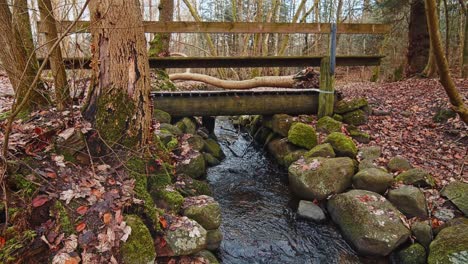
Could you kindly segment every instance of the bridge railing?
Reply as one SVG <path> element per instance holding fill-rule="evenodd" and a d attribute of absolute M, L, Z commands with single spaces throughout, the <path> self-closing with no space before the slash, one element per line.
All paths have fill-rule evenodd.
<path fill-rule="evenodd" d="M 318 116 L 324 116 L 333 114 L 335 66 L 379 66 L 383 56 L 379 55 L 371 56 L 336 56 L 336 34 L 388 34 L 391 26 L 384 24 L 368 24 L 346 23 L 339 24 L 329 23 L 272 23 L 250 22 L 153 22 L 145 21 L 143 25 L 145 33 L 247 33 L 251 34 L 266 33 L 293 34 L 303 33 L 310 34 L 328 34 L 330 40 L 329 51 L 326 56 L 286 56 L 246 57 L 179 57 L 149 58 L 150 68 L 199 68 L 266 67 L 320 66 L 320 88 L 321 92 L 319 96 Z M 67 58 L 63 60 L 67 68 L 90 68 L 90 58 Z M 93 25 L 90 21 L 80 21 L 72 28 L 71 33 L 87 33 Z M 65 28 L 71 25 L 72 21 L 62 21 L 57 23 L 58 32 L 63 32 Z M 37 27 L 39 33 L 47 33 L 46 27 L 39 21 Z"/>

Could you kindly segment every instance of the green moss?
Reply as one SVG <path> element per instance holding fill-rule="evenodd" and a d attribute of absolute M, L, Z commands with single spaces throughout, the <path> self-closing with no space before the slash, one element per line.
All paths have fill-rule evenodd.
<path fill-rule="evenodd" d="M 160 126 L 160 130 L 162 131 L 166 131 L 174 135 L 179 136 L 183 134 L 182 130 L 176 126 L 174 126 L 170 124 L 162 123 Z"/>
<path fill-rule="evenodd" d="M 291 126 L 291 127 L 288 133 L 288 141 L 295 145 L 306 148 L 307 149 L 311 149 L 317 145 L 317 135 L 315 129 L 311 126 L 301 123 L 296 123 Z"/>
<path fill-rule="evenodd" d="M 306 158 L 315 157 L 321 157 L 330 158 L 334 158 L 336 155 L 331 145 L 332 144 L 326 143 L 324 144 L 318 145 L 312 149 L 304 155 Z"/>
<path fill-rule="evenodd" d="M 368 119 L 367 116 L 367 114 L 362 110 L 358 109 L 351 112 L 349 112 L 343 115 L 343 121 L 348 124 L 357 126 L 360 125 L 366 124 Z"/>
<path fill-rule="evenodd" d="M 206 173 L 206 162 L 203 155 L 201 153 L 197 153 L 189 159 L 178 163 L 176 168 L 177 174 L 184 174 L 196 179 L 203 177 Z"/>
<path fill-rule="evenodd" d="M 179 211 L 184 201 L 184 197 L 178 192 L 176 190 L 164 189 L 154 189 L 154 187 L 151 191 L 151 194 L 153 198 L 158 206 L 159 207 L 167 209 L 175 212 Z"/>
<path fill-rule="evenodd" d="M 357 148 L 353 141 L 348 137 L 342 133 L 335 132 L 331 134 L 325 139 L 324 143 L 330 143 L 334 150 L 338 157 L 339 156 L 344 156 L 348 157 L 355 158 L 357 154 Z"/>
<path fill-rule="evenodd" d="M 161 189 L 165 188 L 166 186 L 171 184 L 172 182 L 171 176 L 169 174 L 163 173 L 164 174 L 150 175 L 148 178 L 148 189 L 150 189 L 150 190 L 154 188 Z"/>
<path fill-rule="evenodd" d="M 61 229 L 66 235 L 66 236 L 70 235 L 74 233 L 74 229 L 73 224 L 66 209 L 61 202 L 57 201 L 56 201 L 52 209 L 52 216 L 55 216 L 57 221 L 60 225 Z"/>
<path fill-rule="evenodd" d="M 157 121 L 161 123 L 166 123 L 170 124 L 172 119 L 169 113 L 166 112 L 158 109 L 155 109 L 153 113 L 153 118 Z"/>
<path fill-rule="evenodd" d="M 394 262 L 392 263 L 411 264 L 425 264 L 426 262 L 426 253 L 425 248 L 421 245 L 417 243 L 415 243 L 406 248 L 399 251 L 392 255 L 392 259 Z"/>
<path fill-rule="evenodd" d="M 215 140 L 211 139 L 206 139 L 205 142 L 203 149 L 204 151 L 213 155 L 216 159 L 220 160 L 224 159 L 225 155 L 222 150 L 220 145 Z"/>
<path fill-rule="evenodd" d="M 465 263 L 468 256 L 468 225 L 463 224 L 445 228 L 439 233 L 434 241 L 430 245 L 428 264 L 454 263 Z"/>
<path fill-rule="evenodd" d="M 178 139 L 174 137 L 166 144 L 166 146 L 169 152 L 170 151 L 171 151 L 177 148 L 179 143 Z"/>
<path fill-rule="evenodd" d="M 6 232 L 8 234 L 12 234 L 13 236 L 7 240 L 0 250 L 0 263 L 18 263 L 17 259 L 19 250 L 27 245 L 35 238 L 37 234 L 32 230 L 27 230 L 20 233 L 16 232 L 11 226 Z"/>
<path fill-rule="evenodd" d="M 31 197 L 36 191 L 37 190 L 37 186 L 33 183 L 27 179 L 21 174 L 13 174 L 8 178 L 8 183 L 9 185 L 13 185 L 14 189 L 16 189 L 20 191 L 23 195 L 27 197 Z"/>
<path fill-rule="evenodd" d="M 187 176 L 178 176 L 178 181 L 183 182 L 183 184 L 177 185 L 176 184 L 177 189 L 182 195 L 186 197 L 193 196 L 205 195 L 210 196 L 212 195 L 212 192 L 208 183 L 203 181 L 195 180 Z"/>
<path fill-rule="evenodd" d="M 332 118 L 337 121 L 342 122 L 343 120 L 343 116 L 339 114 L 334 113 L 336 114 L 333 114 Z"/>
<path fill-rule="evenodd" d="M 286 168 L 287 168 L 293 163 L 303 157 L 307 152 L 308 151 L 304 150 L 300 149 L 302 150 L 297 150 L 293 152 L 289 153 L 285 156 L 284 155 L 284 159 L 283 163 Z"/>
<path fill-rule="evenodd" d="M 155 246 L 154 248 L 153 240 L 149 231 L 142 220 L 138 216 L 134 215 L 129 215 L 125 217 L 126 225 L 130 226 L 132 231 L 127 241 L 125 242 L 121 242 L 121 252 L 123 263 L 130 264 L 134 263 L 137 264 L 142 264 L 153 263 L 156 257 Z"/>
<path fill-rule="evenodd" d="M 335 105 L 334 112 L 338 114 L 342 114 L 354 111 L 359 109 L 368 105 L 367 99 L 363 98 L 355 98 L 348 100 L 344 100 L 338 101 Z"/>
<path fill-rule="evenodd" d="M 371 136 L 368 134 L 360 130 L 355 127 L 351 128 L 348 128 L 348 129 L 350 136 L 358 142 L 366 144 L 370 142 L 371 140 Z"/>
<path fill-rule="evenodd" d="M 5 120 L 11 115 L 11 111 L 5 111 L 7 112 L 0 113 L 0 121 L 4 121 Z"/>
<path fill-rule="evenodd" d="M 328 133 L 337 132 L 341 132 L 342 124 L 341 122 L 337 121 L 330 117 L 326 116 L 319 119 L 316 126 L 317 130 L 323 132 Z"/>

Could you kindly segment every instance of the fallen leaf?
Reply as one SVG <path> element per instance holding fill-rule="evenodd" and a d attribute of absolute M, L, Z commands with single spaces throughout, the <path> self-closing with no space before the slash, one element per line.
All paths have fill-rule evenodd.
<path fill-rule="evenodd" d="M 103 216 L 103 220 L 104 224 L 109 224 L 111 222 L 112 218 L 112 214 L 108 212 L 109 213 L 105 213 Z"/>
<path fill-rule="evenodd" d="M 88 207 L 86 206 L 81 206 L 77 208 L 76 211 L 78 214 L 82 215 L 86 214 L 87 210 L 88 212 Z"/>
<path fill-rule="evenodd" d="M 162 228 L 165 229 L 166 229 L 168 225 L 166 220 L 165 218 L 161 216 L 160 218 L 159 216 L 159 221 L 161 225 Z"/>
<path fill-rule="evenodd" d="M 76 226 L 75 230 L 78 232 L 79 232 L 83 231 L 86 227 L 86 223 L 82 222 Z"/>
<path fill-rule="evenodd" d="M 5 238 L 0 236 L 0 249 L 4 247 L 6 242 Z"/>
<path fill-rule="evenodd" d="M 32 202 L 32 206 L 36 208 L 37 207 L 39 207 L 43 205 L 47 202 L 49 201 L 49 197 L 46 195 L 39 195 L 35 197 Z"/>

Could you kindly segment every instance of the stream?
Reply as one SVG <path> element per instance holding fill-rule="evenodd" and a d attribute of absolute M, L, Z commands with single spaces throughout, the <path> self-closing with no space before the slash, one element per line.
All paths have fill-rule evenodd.
<path fill-rule="evenodd" d="M 316 224 L 306 220 L 296 219 L 296 210 L 299 201 L 289 191 L 287 183 L 287 171 L 279 167 L 260 147 L 253 143 L 248 133 L 239 132 L 226 117 L 219 117 L 216 121 L 215 133 L 222 147 L 226 157 L 220 165 L 208 169 L 208 180 L 212 188 L 216 200 L 220 203 L 223 221 L 221 228 L 224 238 L 217 255 L 223 264 L 258 263 L 361 263 L 353 250 L 344 240 L 336 227 L 330 224 Z"/>

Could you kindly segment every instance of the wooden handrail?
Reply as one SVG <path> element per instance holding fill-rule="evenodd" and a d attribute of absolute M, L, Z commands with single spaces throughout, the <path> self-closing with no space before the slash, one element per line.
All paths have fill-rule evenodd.
<path fill-rule="evenodd" d="M 143 23 L 146 33 L 270 33 L 293 34 L 301 33 L 318 34 L 328 34 L 331 30 L 331 23 L 273 23 L 251 22 L 154 22 L 146 21 Z M 384 24 L 341 23 L 343 24 L 337 24 L 337 34 L 387 34 L 390 30 L 390 25 Z M 90 21 L 79 21 L 71 32 L 74 33 L 84 33 L 89 32 Z M 57 23 L 57 29 L 60 32 L 72 23 L 72 21 L 62 21 Z M 46 33 L 46 29 L 42 22 L 38 20 L 38 33 Z"/>

